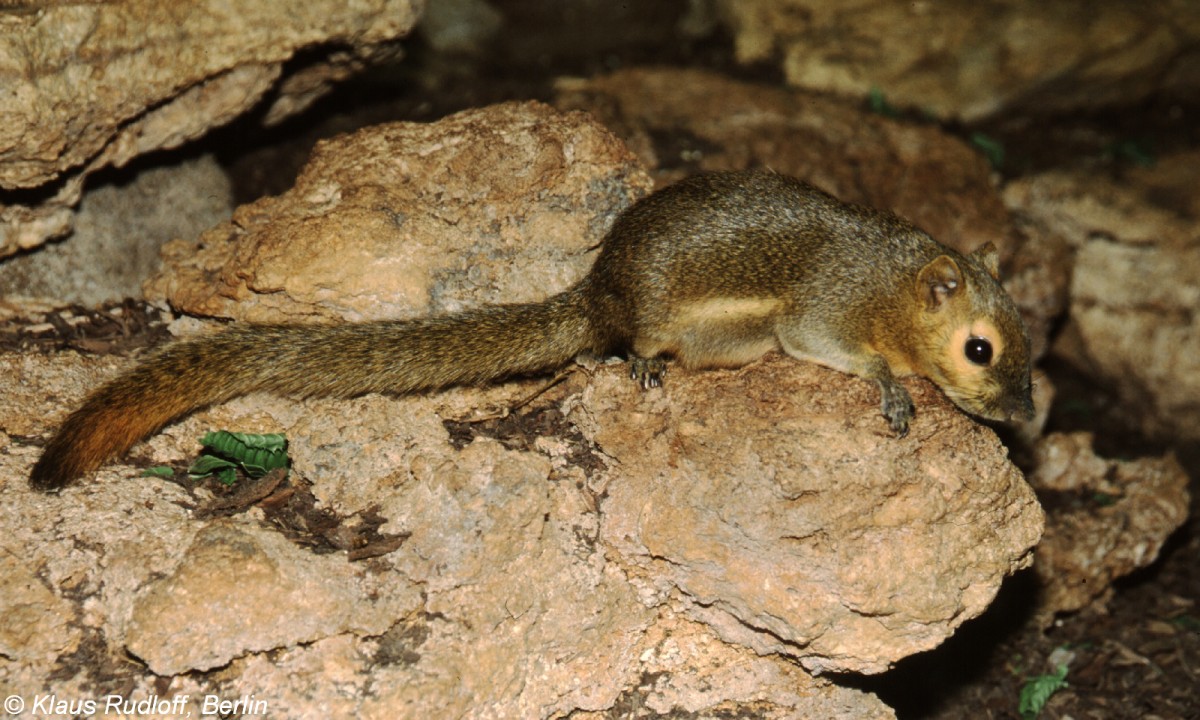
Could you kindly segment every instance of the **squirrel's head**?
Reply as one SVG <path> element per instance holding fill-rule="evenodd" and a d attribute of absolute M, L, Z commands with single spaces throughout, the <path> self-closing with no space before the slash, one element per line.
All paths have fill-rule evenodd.
<path fill-rule="evenodd" d="M 940 255 L 922 268 L 918 275 L 917 291 L 923 304 L 921 324 L 925 326 L 925 337 L 936 344 L 923 354 L 929 365 L 920 371 L 934 381 L 956 405 L 970 413 L 989 420 L 1030 419 L 1034 416 L 1031 379 L 1030 341 L 1013 301 L 998 282 L 999 262 L 996 247 L 989 242 L 967 256 Z"/>

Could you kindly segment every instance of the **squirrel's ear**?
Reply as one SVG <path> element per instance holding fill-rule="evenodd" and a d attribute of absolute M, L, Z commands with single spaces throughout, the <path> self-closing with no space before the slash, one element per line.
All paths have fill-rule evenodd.
<path fill-rule="evenodd" d="M 921 269 L 918 276 L 918 291 L 924 300 L 926 309 L 930 311 L 936 311 L 942 308 L 947 301 L 953 297 L 960 291 L 962 278 L 959 266 L 953 259 L 945 255 L 940 255 Z"/>
<path fill-rule="evenodd" d="M 993 242 L 989 241 L 970 253 L 970 257 L 980 262 L 987 271 L 994 279 L 999 280 L 999 256 L 998 251 Z"/>

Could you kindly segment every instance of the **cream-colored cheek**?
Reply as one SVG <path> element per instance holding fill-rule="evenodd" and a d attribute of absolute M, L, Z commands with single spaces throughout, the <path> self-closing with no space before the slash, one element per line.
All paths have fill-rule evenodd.
<path fill-rule="evenodd" d="M 955 378 L 963 379 L 977 377 L 986 373 L 990 366 L 994 366 L 1004 352 L 1005 346 L 1000 332 L 989 319 L 975 319 L 956 328 L 951 334 L 948 349 L 948 366 Z M 967 340 L 972 337 L 984 338 L 991 343 L 993 352 L 991 365 L 987 366 L 976 365 L 967 358 L 964 350 Z"/>

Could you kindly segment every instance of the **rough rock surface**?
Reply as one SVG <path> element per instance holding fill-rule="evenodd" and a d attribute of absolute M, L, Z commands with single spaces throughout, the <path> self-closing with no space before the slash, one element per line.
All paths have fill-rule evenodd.
<path fill-rule="evenodd" d="M 1013 182 L 1006 191 L 1007 202 L 1042 233 L 1061 237 L 1076 253 L 1070 292 L 1069 320 L 1053 351 L 1115 389 L 1128 418 L 1140 418 L 1143 432 L 1153 437 L 1200 441 L 1200 329 L 1194 319 L 1200 300 L 1200 234 L 1191 220 L 1152 204 L 1137 187 L 1082 173 L 1053 172 Z"/>
<path fill-rule="evenodd" d="M 229 521 L 216 521 L 201 529 L 182 554 L 180 565 L 167 575 L 147 582 L 138 593 L 126 630 L 126 648 L 159 676 L 218 667 L 243 654 L 299 644 L 338 634 L 381 635 L 393 625 L 396 618 L 416 611 L 421 601 L 415 586 L 388 582 L 361 565 L 353 566 L 343 557 L 315 556 L 267 528 L 240 527 Z M 224 633 L 213 634 L 210 619 L 219 618 L 226 626 Z M 213 582 L 218 577 L 229 577 L 233 582 Z"/>
<path fill-rule="evenodd" d="M 1134 103 L 1160 92 L 1188 98 L 1200 84 L 1200 5 L 1172 1 L 1089 3 L 1046 3 L 1039 0 L 957 0 L 910 3 L 878 2 L 830 3 L 819 0 L 720 0 L 718 8 L 735 35 L 737 55 L 742 62 L 779 61 L 790 85 L 862 98 L 877 89 L 895 106 L 932 113 L 944 119 L 975 120 L 1005 109 L 1049 113 Z"/>
<path fill-rule="evenodd" d="M 896 211 L 952 247 L 969 250 L 991 240 L 1008 253 L 1017 239 L 1008 213 L 991 179 L 991 169 L 980 153 L 936 128 L 905 123 L 867 112 L 860 106 L 824 96 L 742 82 L 709 71 L 686 69 L 631 69 L 592 79 L 559 81 L 556 107 L 588 110 L 619 134 L 648 167 L 656 168 L 658 185 L 665 185 L 699 171 L 723 170 L 762 166 L 807 180 L 843 200 Z M 677 144 L 665 145 L 655 141 L 663 136 L 685 138 Z"/>
<path fill-rule="evenodd" d="M 653 510 L 629 505 L 643 479 L 620 469 L 636 459 L 596 455 L 609 468 L 589 476 L 574 457 L 602 451 L 573 432 L 540 434 L 532 448 L 516 451 L 483 436 L 457 451 L 449 442 L 443 417 L 527 395 L 534 382 L 483 390 L 458 390 L 427 398 L 291 402 L 249 397 L 191 417 L 133 452 L 146 463 L 176 462 L 195 451 L 195 439 L 207 428 L 287 431 L 293 442 L 296 474 L 314 479 L 325 506 L 343 518 L 369 502 L 396 530 L 412 534 L 396 552 L 361 563 L 292 546 L 263 525 L 259 510 L 230 519 L 202 520 L 187 509 L 206 500 L 162 479 L 136 478 L 129 466 L 110 466 L 89 482 L 53 499 L 30 492 L 22 481 L 37 453 L 5 434 L 0 455 L 0 518 L 5 556 L 13 560 L 12 584 L 1 597 L 5 618 L 38 618 L 34 630 L 6 621 L 0 685 L 15 692 L 44 686 L 49 667 L 84 648 L 100 656 L 82 674 L 52 682 L 52 690 L 67 695 L 89 688 L 130 693 L 256 695 L 282 717 L 316 717 L 316 709 L 369 717 L 400 716 L 547 717 L 577 709 L 599 711 L 628 702 L 693 712 L 722 708 L 761 712 L 763 717 L 891 717 L 871 696 L 805 676 L 793 662 L 719 639 L 712 620 L 686 621 L 695 601 L 648 589 L 671 582 L 646 578 L 647 569 L 605 540 L 630 525 L 630 512 L 663 523 Z M 129 361 L 2 355 L 2 378 L 20 378 L 30 390 L 5 394 L 0 421 L 6 433 L 36 431 L 51 404 L 44 387 L 61 385 L 66 404 Z M 623 388 L 605 412 L 636 413 L 646 398 L 630 390 L 622 368 L 601 368 L 599 391 L 576 382 L 555 401 L 591 413 L 585 395 Z M 699 537 L 672 549 L 703 575 L 737 559 Z M 762 494 L 743 496 L 728 482 L 708 496 L 744 518 L 761 511 Z M 219 671 L 178 674 L 166 685 L 119 657 L 128 651 L 162 676 L 223 664 Z M 779 358 L 777 372 L 798 372 L 815 388 L 830 373 Z M 825 401 L 860 406 L 864 427 L 873 403 L 837 387 Z M 941 405 L 952 426 L 976 434 L 970 422 Z M 731 589 L 738 604 L 753 602 L 757 590 L 749 586 Z M 996 454 L 1001 479 L 1016 473 Z M 610 510 L 605 491 L 627 499 Z M 765 428 L 781 418 L 770 414 L 757 420 Z M 934 579 L 917 573 L 914 582 L 923 586 Z"/>
<path fill-rule="evenodd" d="M 35 11 L 0 13 L 0 88 L 4 88 L 0 110 L 0 190 L 28 189 L 28 193 L 6 197 L 0 207 L 0 258 L 69 231 L 85 177 L 98 168 L 123 165 L 134 157 L 159 149 L 177 147 L 248 110 L 265 97 L 279 79 L 282 65 L 300 50 L 329 44 L 353 48 L 312 63 L 307 82 L 288 84 L 275 101 L 276 107 L 301 108 L 322 85 L 311 82 L 312 68 L 355 62 L 409 31 L 416 21 L 420 4 L 409 0 L 371 0 L 350 4 L 334 2 L 233 2 L 165 3 L 154 0 L 117 0 L 93 3 L 46 3 Z"/>
<path fill-rule="evenodd" d="M 907 439 L 896 440 L 881 421 L 872 385 L 776 355 L 741 370 L 672 375 L 666 391 L 643 397 L 620 375 L 596 376 L 578 411 L 582 428 L 634 481 L 607 484 L 602 537 L 621 552 L 644 599 L 678 597 L 692 616 L 712 626 L 724 639 L 756 650 L 793 655 L 810 671 L 881 672 L 901 657 L 939 645 L 963 620 L 983 612 L 1005 577 L 1030 562 L 1025 552 L 1041 535 L 1042 512 L 1019 471 L 1005 463 L 1006 452 L 992 432 L 966 419 L 924 381 L 914 381 L 918 416 Z"/>
<path fill-rule="evenodd" d="M 564 114 L 532 101 L 466 111 L 433 123 L 394 123 L 376 126 L 320 143 L 292 189 L 281 196 L 263 199 L 238 209 L 231 221 L 217 226 L 194 241 L 178 241 L 165 246 L 163 270 L 145 285 L 149 299 L 165 298 L 184 312 L 249 320 L 318 317 L 346 321 L 460 310 L 466 298 L 489 302 L 529 301 L 566 288 L 590 267 L 594 248 L 617 213 L 649 189 L 650 181 L 621 141 L 583 113 Z"/>
<path fill-rule="evenodd" d="M 133 452 L 145 462 L 181 461 L 207 427 L 289 433 L 297 474 L 317 481 L 313 491 L 340 517 L 373 505 L 391 530 L 412 533 L 399 550 L 361 565 L 291 547 L 251 515 L 205 522 L 185 509 L 199 501 L 168 481 L 130 478 L 130 468 L 116 465 L 56 499 L 32 494 L 22 482 L 37 451 L 8 440 L 0 461 L 5 553 L 52 592 L 7 594 L 6 607 L 43 617 L 33 648 L 9 632 L 14 648 L 4 672 L 18 687 L 41 686 L 48 665 L 88 637 L 119 653 L 124 648 L 163 675 L 233 663 L 216 674 L 172 679 L 172 693 L 197 683 L 209 692 L 289 699 L 295 717 L 333 681 L 347 684 L 335 706 L 370 716 L 402 706 L 408 715 L 547 716 L 577 708 L 599 711 L 640 692 L 662 709 L 737 706 L 764 700 L 833 717 L 888 716 L 867 697 L 801 676 L 782 656 L 797 656 L 810 668 L 878 670 L 901 655 L 934 645 L 988 602 L 1004 574 L 1024 564 L 1040 529 L 1041 511 L 993 436 L 961 415 L 923 383 L 913 386 L 922 411 L 908 441 L 888 437 L 867 384 L 778 357 L 742 371 L 673 374 L 668 389 L 647 396 L 630 384 L 621 367 L 601 367 L 586 384 L 582 372 L 551 399 L 581 424 L 541 434 L 523 451 L 482 436 L 457 451 L 449 442 L 443 417 L 527 395 L 533 382 L 481 391 L 457 390 L 429 398 L 291 402 L 249 397 L 191 417 Z M 44 391 L 54 372 L 76 379 L 63 393 L 67 405 L 114 368 L 112 362 L 3 356 L 4 378 L 21 377 L 33 389 L 0 412 L 4 432 L 36 432 L 51 403 Z M 103 666 L 71 682 L 113 683 Z M 637 690 L 647 672 L 667 672 L 648 688 Z M 140 684 L 150 677 L 126 670 Z"/>
<path fill-rule="evenodd" d="M 1005 262 L 1006 286 L 1021 310 L 1032 336 L 1035 355 L 1042 355 L 1052 324 L 1064 309 L 1069 276 L 1063 250 L 1052 241 L 1026 242 L 1002 199 L 982 154 L 937 128 L 901 122 L 872 113 L 855 104 L 808 92 L 783 90 L 734 80 L 708 71 L 678 69 L 633 69 L 583 81 L 571 80 L 558 83 L 557 107 L 588 110 L 619 134 L 654 173 L 660 187 L 695 172 L 763 166 L 804 179 L 845 201 L 892 210 L 951 247 L 967 252 L 989 241 L 997 245 Z"/>
<path fill-rule="evenodd" d="M 159 251 L 163 243 L 174 238 L 193 238 L 230 215 L 234 206 L 229 178 L 211 156 L 204 156 L 172 166 L 154 167 L 138 174 L 128 182 L 114 182 L 89 189 L 80 203 L 70 238 L 62 243 L 50 243 L 36 252 L 0 260 L 0 287 L 9 298 L 15 295 L 93 306 L 119 299 L 141 297 L 141 283 L 162 264 Z"/>
<path fill-rule="evenodd" d="M 1155 561 L 1167 537 L 1184 523 L 1189 511 L 1188 476 L 1172 456 L 1124 461 L 1097 457 L 1092 447 L 1092 437 L 1086 433 L 1048 435 L 1036 447 L 1036 470 L 1028 477 L 1047 510 L 1046 532 L 1037 549 L 1034 566 L 1043 588 L 1037 612 L 1047 623 L 1055 613 L 1080 609 L 1094 600 L 1112 595 L 1111 582 Z"/>

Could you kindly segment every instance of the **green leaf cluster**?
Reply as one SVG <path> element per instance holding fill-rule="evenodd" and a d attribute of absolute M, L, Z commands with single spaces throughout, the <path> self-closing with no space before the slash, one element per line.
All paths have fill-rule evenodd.
<path fill-rule="evenodd" d="M 276 468 L 287 468 L 290 461 L 287 452 L 287 440 L 283 434 L 257 434 L 235 433 L 222 430 L 208 433 L 200 440 L 206 450 L 188 470 L 190 477 L 197 478 L 213 475 L 224 484 L 231 485 L 236 481 L 236 472 L 239 467 L 250 477 L 257 478 Z"/>
<path fill-rule="evenodd" d="M 1018 712 L 1024 720 L 1035 720 L 1051 696 L 1060 689 L 1067 686 L 1065 679 L 1068 671 L 1067 664 L 1060 664 L 1054 674 L 1040 675 L 1029 679 L 1022 689 L 1019 698 Z"/>

